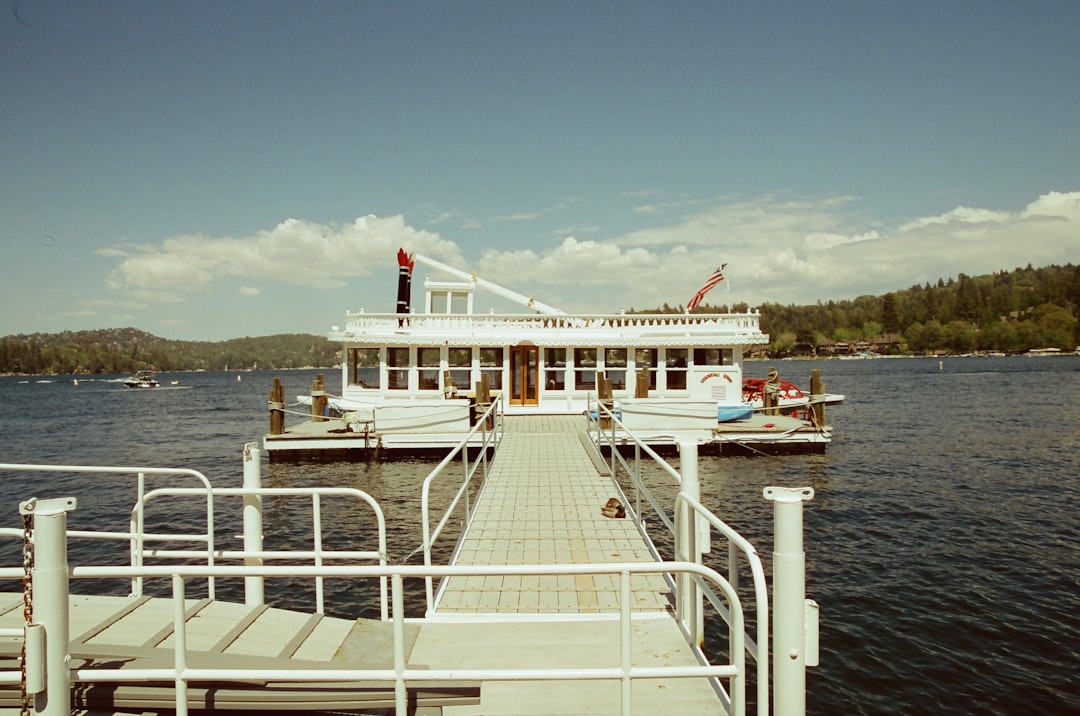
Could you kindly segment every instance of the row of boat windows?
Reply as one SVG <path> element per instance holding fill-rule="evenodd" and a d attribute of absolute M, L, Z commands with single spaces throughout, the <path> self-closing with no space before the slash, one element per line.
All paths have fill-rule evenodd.
<path fill-rule="evenodd" d="M 539 364 L 533 366 L 543 377 L 543 385 L 549 390 L 590 390 L 596 388 L 596 373 L 602 371 L 611 382 L 613 390 L 623 390 L 634 381 L 633 374 L 648 369 L 650 390 L 658 388 L 658 373 L 663 373 L 665 389 L 686 390 L 687 370 L 691 365 L 712 367 L 733 365 L 735 351 L 724 348 L 637 348 L 545 348 L 532 350 L 530 356 L 538 354 Z M 372 389 L 409 390 L 410 371 L 416 370 L 419 390 L 442 390 L 452 385 L 462 388 L 469 387 L 483 375 L 487 375 L 490 385 L 497 390 L 502 387 L 507 355 L 512 350 L 501 347 L 374 347 L 350 349 L 350 385 Z M 386 368 L 386 385 L 382 385 L 381 368 Z"/>

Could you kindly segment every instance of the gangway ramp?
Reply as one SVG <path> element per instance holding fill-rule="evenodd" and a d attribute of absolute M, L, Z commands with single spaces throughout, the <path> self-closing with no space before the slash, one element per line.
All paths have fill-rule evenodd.
<path fill-rule="evenodd" d="M 186 698 L 189 708 L 219 711 L 343 711 L 357 713 L 390 712 L 395 706 L 394 686 L 386 681 L 320 681 L 318 673 L 334 670 L 387 670 L 393 667 L 393 636 L 391 623 L 365 619 L 354 620 L 206 599 L 185 599 L 186 664 L 188 668 L 210 670 L 247 669 L 254 678 L 197 680 L 191 684 Z M 70 595 L 70 669 L 91 672 L 95 669 L 148 670 L 169 671 L 175 664 L 173 604 L 168 598 L 91 595 Z M 111 680 L 73 684 L 72 707 L 96 713 L 170 711 L 176 707 L 174 683 L 167 679 L 130 682 Z M 466 682 L 445 683 L 430 681 L 409 687 L 411 707 L 433 709 L 478 702 L 479 685 Z M 0 593 L 0 628 L 20 627 L 24 621 L 22 594 Z M 0 670 L 17 672 L 21 641 L 5 636 L 0 639 Z M 0 684 L 0 714 L 19 705 L 20 692 L 18 683 Z M 275 678 L 268 675 L 279 669 L 312 673 L 310 678 Z M 406 656 L 420 628 L 410 623 L 405 628 Z"/>
<path fill-rule="evenodd" d="M 505 432 L 454 558 L 454 565 L 581 565 L 655 561 L 631 518 L 606 518 L 600 510 L 611 497 L 626 501 L 615 482 L 597 468 L 581 416 L 505 416 Z M 411 657 L 438 669 L 449 666 L 467 669 L 504 668 L 612 668 L 620 663 L 620 586 L 617 574 L 563 574 L 559 575 L 455 576 L 443 580 L 433 612 L 421 628 Z M 620 682 L 616 680 L 553 680 L 482 682 L 480 712 L 462 706 L 460 713 L 507 714 L 591 714 L 620 712 Z M 672 667 L 700 665 L 674 619 L 671 591 L 661 574 L 631 575 L 631 660 L 634 667 Z M 720 700 L 707 679 L 699 678 L 634 679 L 631 694 L 633 713 L 725 713 Z M 466 639 L 471 647 L 463 652 L 460 640 Z"/>

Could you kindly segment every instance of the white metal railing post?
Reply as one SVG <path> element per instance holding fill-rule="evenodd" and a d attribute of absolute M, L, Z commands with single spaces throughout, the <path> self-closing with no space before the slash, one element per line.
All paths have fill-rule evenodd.
<path fill-rule="evenodd" d="M 187 644 L 185 600 L 185 580 L 180 574 L 173 574 L 171 579 L 174 629 L 173 637 L 175 674 L 174 679 L 175 707 L 177 716 L 188 716 L 188 683 L 184 673 L 187 669 Z"/>
<path fill-rule="evenodd" d="M 34 523 L 33 536 L 33 562 L 31 577 L 33 590 L 32 617 L 33 623 L 43 625 L 45 632 L 45 689 L 34 695 L 34 713 L 43 716 L 67 716 L 70 712 L 69 635 L 69 574 L 67 560 L 67 512 L 76 509 L 76 498 L 69 497 L 49 500 L 29 500 L 20 504 L 20 512 L 23 516 L 32 515 Z"/>
<path fill-rule="evenodd" d="M 774 502 L 774 585 L 773 600 L 774 716 L 803 716 L 806 706 L 806 682 L 807 650 L 805 578 L 805 554 L 803 550 L 803 502 L 813 498 L 813 488 L 801 488 L 766 487 L 763 497 Z"/>
<path fill-rule="evenodd" d="M 393 641 L 393 668 L 395 675 L 395 716 L 403 716 L 407 714 L 408 698 L 407 685 L 403 676 L 407 668 L 404 647 L 405 640 L 404 631 L 404 611 L 403 578 L 401 573 L 395 571 L 391 576 L 392 621 Z"/>
<path fill-rule="evenodd" d="M 634 510 L 636 515 L 641 522 L 643 530 L 647 531 L 646 524 L 641 512 L 641 477 L 642 473 L 641 464 L 641 447 L 639 443 L 635 441 L 634 493 L 634 501 L 635 499 Z"/>
<path fill-rule="evenodd" d="M 261 495 L 247 492 L 243 497 L 243 550 L 248 553 L 258 553 L 263 551 L 263 516 Z M 246 490 L 257 490 L 261 488 L 261 453 L 256 442 L 252 442 L 245 445 L 243 456 L 243 485 Z M 245 604 L 255 606 L 264 604 L 264 581 L 262 577 L 245 577 Z M 244 557 L 244 566 L 262 566 L 263 560 L 258 557 Z"/>
<path fill-rule="evenodd" d="M 141 470 L 137 474 L 137 495 L 136 506 L 133 511 L 131 531 L 133 535 L 130 544 L 130 558 L 132 566 L 141 566 L 144 562 L 143 557 L 145 546 L 145 501 L 146 475 Z M 142 597 L 142 578 L 134 578 L 132 582 L 132 596 Z"/>
<path fill-rule="evenodd" d="M 678 585 L 678 600 L 680 616 L 693 642 L 700 645 L 703 639 L 703 611 L 702 596 L 693 577 L 687 573 L 681 573 Z M 678 500 L 676 514 L 677 521 L 677 543 L 682 560 L 701 565 L 701 555 L 696 512 L 687 500 Z M 696 442 L 683 441 L 679 443 L 681 481 L 679 494 L 696 502 L 700 502 L 700 488 L 698 472 L 698 451 Z"/>

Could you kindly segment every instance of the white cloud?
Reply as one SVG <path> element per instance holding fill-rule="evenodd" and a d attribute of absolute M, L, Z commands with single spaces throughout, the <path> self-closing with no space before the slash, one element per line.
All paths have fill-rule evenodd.
<path fill-rule="evenodd" d="M 237 292 L 241 295 L 246 296 L 253 297 L 261 295 L 261 290 L 256 287 L 246 286 L 242 286 L 237 289 Z"/>
<path fill-rule="evenodd" d="M 119 261 L 108 277 L 109 286 L 123 290 L 128 300 L 181 301 L 187 292 L 205 288 L 228 277 L 317 288 L 337 286 L 396 267 L 395 254 L 399 246 L 464 269 L 477 271 L 479 276 L 568 311 L 616 311 L 621 308 L 684 304 L 718 264 L 728 262 L 727 280 L 706 299 L 716 303 L 804 303 L 882 293 L 963 273 L 980 274 L 1021 266 L 1080 262 L 1080 192 L 1049 192 L 1018 212 L 963 206 L 938 215 L 907 219 L 890 228 L 863 218 L 854 197 L 799 198 L 770 196 L 718 202 L 663 225 L 600 239 L 569 236 L 556 245 L 513 249 L 488 248 L 468 261 L 456 243 L 406 224 L 402 216 L 364 216 L 342 227 L 292 219 L 246 237 L 174 236 L 157 245 L 122 243 L 98 252 Z M 237 290 L 244 295 L 261 295 L 246 282 Z"/>
<path fill-rule="evenodd" d="M 455 243 L 443 239 L 437 234 L 408 226 L 401 215 L 384 218 L 368 215 L 343 226 L 318 224 L 291 218 L 272 228 L 244 237 L 213 237 L 201 234 L 181 235 L 168 238 L 159 245 L 127 243 L 117 244 L 99 251 L 100 255 L 120 259 L 119 263 L 106 277 L 109 288 L 128 291 L 140 298 L 152 301 L 178 300 L 188 291 L 205 287 L 225 276 L 255 278 L 317 288 L 335 287 L 388 266 L 395 266 L 396 249 L 402 247 L 451 262 L 460 262 L 460 252 Z"/>
<path fill-rule="evenodd" d="M 919 218 L 900 226 L 898 230 L 902 232 L 933 226 L 990 223 L 999 223 L 1008 219 L 1010 215 L 1006 212 L 994 211 L 961 206 L 946 213 L 936 216 Z"/>
<path fill-rule="evenodd" d="M 603 241 L 568 238 L 551 250 L 486 251 L 479 262 L 486 277 L 520 291 L 519 281 L 541 299 L 567 310 L 613 310 L 631 305 L 638 307 L 685 303 L 718 263 L 728 262 L 727 281 L 706 299 L 718 303 L 746 302 L 752 305 L 768 302 L 803 304 L 886 292 L 963 273 L 980 274 L 1027 265 L 1061 264 L 1080 261 L 1080 192 L 1051 192 L 1036 199 L 1019 213 L 962 206 L 942 214 L 906 220 L 892 230 L 871 224 L 855 213 L 856 199 L 847 195 L 816 200 L 768 197 L 714 205 L 663 226 L 636 231 Z"/>
<path fill-rule="evenodd" d="M 530 221 L 537 219 L 540 215 L 539 213 L 531 212 L 520 212 L 512 214 L 491 217 L 488 221 L 495 222 L 507 222 Z"/>

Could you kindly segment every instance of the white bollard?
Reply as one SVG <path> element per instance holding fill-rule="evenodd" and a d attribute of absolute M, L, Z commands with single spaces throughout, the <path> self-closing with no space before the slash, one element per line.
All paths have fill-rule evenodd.
<path fill-rule="evenodd" d="M 262 552 L 263 546 L 262 495 L 245 494 L 243 498 L 243 518 L 244 552 Z M 243 456 L 244 489 L 261 489 L 261 452 L 255 442 L 245 444 Z M 262 577 L 245 577 L 245 604 L 255 606 L 264 604 L 264 581 Z M 245 557 L 245 566 L 263 566 L 263 559 L 256 557 Z"/>
<path fill-rule="evenodd" d="M 773 636 L 774 716 L 804 716 L 806 708 L 806 680 L 807 652 L 805 574 L 805 554 L 803 550 L 803 502 L 813 498 L 813 488 L 801 488 L 766 487 L 763 497 L 774 502 L 773 601 Z"/>
<path fill-rule="evenodd" d="M 76 508 L 76 498 L 71 497 L 45 500 L 30 500 L 20 504 L 20 514 L 34 516 L 32 582 L 33 592 L 32 615 L 33 623 L 43 626 L 45 631 L 45 688 L 34 695 L 34 713 L 43 716 L 66 716 L 70 713 L 69 634 L 69 594 L 66 531 L 67 526 L 66 513 Z"/>

